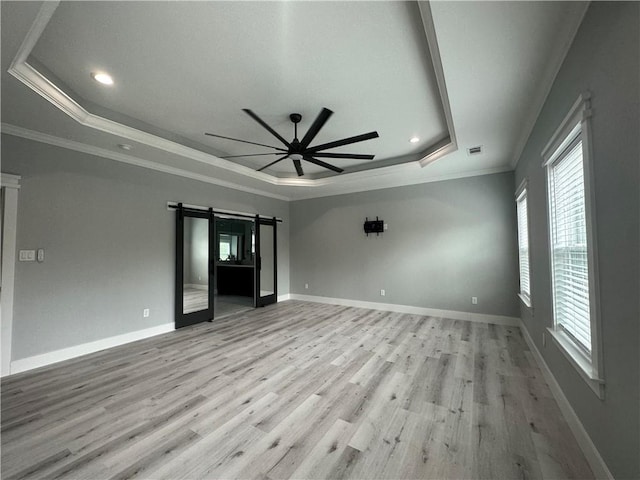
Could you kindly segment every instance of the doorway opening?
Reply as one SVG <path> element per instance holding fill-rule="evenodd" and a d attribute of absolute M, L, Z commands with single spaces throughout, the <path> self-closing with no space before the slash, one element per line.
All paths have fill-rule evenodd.
<path fill-rule="evenodd" d="M 277 299 L 277 246 L 276 227 L 278 220 L 240 214 L 233 215 L 208 209 L 185 207 L 177 203 L 176 207 L 176 258 L 175 323 L 177 328 L 224 317 L 248 309 L 275 303 Z"/>
<path fill-rule="evenodd" d="M 255 224 L 253 220 L 230 218 L 222 218 L 215 216 L 216 244 L 216 271 L 214 277 L 215 284 L 214 297 L 214 318 L 218 318 L 250 308 L 255 307 L 254 283 L 255 253 Z"/>

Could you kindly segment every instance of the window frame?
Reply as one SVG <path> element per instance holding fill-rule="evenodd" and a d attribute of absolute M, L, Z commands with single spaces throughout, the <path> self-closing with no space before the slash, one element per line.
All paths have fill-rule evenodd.
<path fill-rule="evenodd" d="M 522 302 L 526 307 L 531 309 L 533 308 L 532 297 L 531 266 L 531 257 L 530 253 L 531 243 L 529 210 L 528 191 L 528 183 L 527 179 L 524 179 L 516 190 L 515 194 L 517 225 L 518 253 L 519 279 L 520 285 L 518 296 Z M 522 288 L 522 272 L 520 269 L 521 262 L 520 227 L 520 220 L 518 212 L 523 198 L 527 198 L 525 211 L 527 227 L 527 250 L 528 278 L 529 292 L 524 292 Z"/>
<path fill-rule="evenodd" d="M 553 318 L 553 325 L 547 329 L 555 343 L 584 380 L 600 399 L 604 399 L 604 384 L 600 305 L 599 273 L 597 257 L 597 244 L 592 152 L 590 121 L 591 113 L 589 91 L 579 96 L 543 150 L 542 155 L 546 179 L 546 195 L 548 211 L 547 220 Z M 555 288 L 553 257 L 553 248 L 551 186 L 551 169 L 566 155 L 568 147 L 575 141 L 579 135 L 582 139 L 582 164 L 584 180 L 584 193 L 588 272 L 591 348 L 590 356 L 556 323 Z"/>

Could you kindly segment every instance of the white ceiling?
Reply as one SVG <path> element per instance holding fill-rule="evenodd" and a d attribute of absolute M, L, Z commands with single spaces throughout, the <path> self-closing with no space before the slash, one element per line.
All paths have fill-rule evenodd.
<path fill-rule="evenodd" d="M 44 2 L 2 2 L 2 131 L 99 155 L 121 161 L 285 199 L 306 198 L 508 170 L 519 154 L 587 6 L 580 2 L 294 2 Z M 381 137 L 334 150 L 377 155 L 375 161 L 330 160 L 347 171 L 339 176 L 305 162 L 305 177 L 298 178 L 289 159 L 264 172 L 254 172 L 272 157 L 252 157 L 224 160 L 219 156 L 266 152 L 270 149 L 204 136 L 205 131 L 280 147 L 279 142 L 240 109 L 251 108 L 288 140 L 294 138 L 289 113 L 302 113 L 299 139 L 323 107 L 335 111 L 312 145 L 377 130 Z M 108 70 L 117 82 L 111 88 L 99 85 L 88 76 L 95 70 Z M 467 156 L 466 148 L 482 144 L 482 155 Z M 415 134 L 422 139 L 417 145 L 407 142 Z M 125 142 L 134 148 L 127 152 L 117 147 Z"/>

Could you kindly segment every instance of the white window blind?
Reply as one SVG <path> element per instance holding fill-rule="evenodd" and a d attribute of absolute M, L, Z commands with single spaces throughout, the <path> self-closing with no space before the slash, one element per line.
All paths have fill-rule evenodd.
<path fill-rule="evenodd" d="M 519 256 L 520 286 L 520 294 L 530 301 L 530 286 L 529 263 L 529 239 L 528 224 L 527 201 L 527 194 L 525 189 L 518 197 L 516 205 L 517 209 L 518 234 Z"/>
<path fill-rule="evenodd" d="M 551 243 L 555 324 L 563 330 L 587 353 L 591 353 L 591 339 L 590 302 L 585 201 L 585 192 L 581 136 L 579 135 L 550 166 L 549 187 L 551 222 Z"/>

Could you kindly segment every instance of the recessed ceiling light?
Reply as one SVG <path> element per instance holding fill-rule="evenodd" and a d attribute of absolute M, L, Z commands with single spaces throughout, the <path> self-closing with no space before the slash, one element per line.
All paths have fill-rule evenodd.
<path fill-rule="evenodd" d="M 420 141 L 419 137 L 415 136 L 411 138 L 410 138 L 409 142 L 412 143 L 416 143 Z"/>
<path fill-rule="evenodd" d="M 132 150 L 133 147 L 131 145 L 127 144 L 118 144 L 118 147 L 123 150 L 129 151 Z"/>
<path fill-rule="evenodd" d="M 114 82 L 112 77 L 108 74 L 104 72 L 91 72 L 91 77 L 96 81 L 102 84 L 107 85 L 113 85 Z"/>

